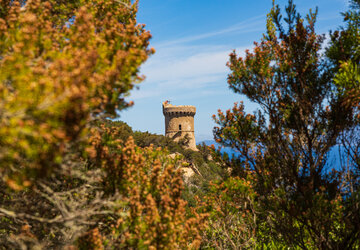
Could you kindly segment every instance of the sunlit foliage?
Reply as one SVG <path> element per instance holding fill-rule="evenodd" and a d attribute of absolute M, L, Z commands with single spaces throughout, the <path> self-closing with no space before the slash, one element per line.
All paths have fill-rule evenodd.
<path fill-rule="evenodd" d="M 148 48 L 150 35 L 143 26 L 136 23 L 137 4 L 132 4 L 128 1 L 103 0 L 49 1 L 32 0 L 30 1 L 1 1 L 0 34 L 0 163 L 1 177 L 14 189 L 19 189 L 32 183 L 33 178 L 47 175 L 55 168 L 59 168 L 63 161 L 65 155 L 75 147 L 79 150 L 84 150 L 79 145 L 87 140 L 89 122 L 99 116 L 115 116 L 117 111 L 131 105 L 123 99 L 130 89 L 143 78 L 138 73 L 139 67 L 154 50 Z"/>
<path fill-rule="evenodd" d="M 197 248 L 201 242 L 200 231 L 204 222 L 205 214 L 198 214 L 194 211 L 190 215 L 186 211 L 186 202 L 182 199 L 183 183 L 181 171 L 182 162 L 180 157 L 173 158 L 169 157 L 169 152 L 160 148 L 155 149 L 151 147 L 141 148 L 135 145 L 131 136 L 124 146 L 116 138 L 116 127 L 104 128 L 102 139 L 98 141 L 100 148 L 95 143 L 94 147 L 98 149 L 97 154 L 98 160 L 106 173 L 103 183 L 106 192 L 112 194 L 121 193 L 121 198 L 115 202 L 115 215 L 118 219 L 113 221 L 110 226 L 112 234 L 108 237 L 113 246 L 120 247 L 148 248 L 159 249 L 168 248 L 172 249 L 185 248 Z"/>

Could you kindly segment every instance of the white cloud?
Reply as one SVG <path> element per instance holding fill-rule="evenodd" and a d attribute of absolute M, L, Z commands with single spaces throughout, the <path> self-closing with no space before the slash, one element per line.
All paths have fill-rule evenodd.
<path fill-rule="evenodd" d="M 226 64 L 229 59 L 229 55 L 234 48 L 233 44 L 221 43 L 225 35 L 234 35 L 235 32 L 237 37 L 241 34 L 259 30 L 263 25 L 264 15 L 248 19 L 242 22 L 220 30 L 214 31 L 170 41 L 166 41 L 159 44 L 153 44 L 157 52 L 145 63 L 141 69 L 141 73 L 146 76 L 145 82 L 141 84 L 140 89 L 131 93 L 130 99 L 134 100 L 138 100 L 150 98 L 163 98 L 168 96 L 176 99 L 184 94 L 189 95 L 189 91 L 193 90 L 195 94 L 203 96 L 210 96 L 216 94 L 216 84 L 225 83 L 228 72 Z M 237 53 L 243 55 L 245 50 L 251 47 L 250 45 L 242 47 L 236 49 Z M 198 46 L 189 42 L 197 41 Z M 215 44 L 213 39 L 218 40 Z"/>
<path fill-rule="evenodd" d="M 225 83 L 228 71 L 226 64 L 229 58 L 229 54 L 233 49 L 227 49 L 223 46 L 200 46 L 196 48 L 184 46 L 180 46 L 176 48 L 172 47 L 164 50 L 155 55 L 152 61 L 142 67 L 142 74 L 146 74 L 146 81 L 140 86 L 140 90 L 132 92 L 130 99 L 136 100 L 155 97 L 165 95 L 169 95 L 173 96 L 187 90 L 193 90 L 202 95 L 209 95 L 214 94 L 215 90 L 208 91 L 208 88 L 215 85 L 220 82 Z M 237 50 L 241 55 L 248 47 L 238 48 Z"/>
<path fill-rule="evenodd" d="M 147 79 L 152 82 L 155 81 L 155 82 L 167 80 L 177 80 L 181 78 L 190 78 L 195 76 L 204 75 L 208 75 L 222 73 L 226 73 L 226 62 L 228 59 L 228 55 L 230 51 L 223 50 L 221 51 L 215 51 L 211 48 L 204 48 L 208 52 L 202 52 L 194 54 L 190 54 L 184 55 L 185 51 L 178 50 L 178 53 L 169 54 L 165 57 L 162 56 L 161 60 L 157 60 L 149 65 L 145 65 L 143 69 L 143 73 L 147 74 Z M 205 50 L 203 48 L 198 48 L 201 49 Z"/>
<path fill-rule="evenodd" d="M 138 100 L 148 98 L 152 98 L 157 96 L 161 93 L 159 91 L 155 91 L 147 90 L 144 91 L 140 90 L 136 90 L 136 89 L 132 91 L 130 97 L 131 100 Z"/>
<path fill-rule="evenodd" d="M 177 44 L 182 44 L 190 42 L 198 41 L 199 40 L 208 39 L 212 37 L 220 36 L 231 33 L 248 33 L 250 32 L 262 30 L 263 29 L 259 29 L 259 25 L 260 26 L 264 23 L 264 19 L 265 15 L 258 15 L 260 16 L 253 17 L 231 26 L 220 30 L 214 31 L 209 32 L 197 35 L 185 37 L 180 39 L 168 41 L 163 42 L 159 44 L 158 43 L 159 47 L 164 47 L 173 46 Z"/>

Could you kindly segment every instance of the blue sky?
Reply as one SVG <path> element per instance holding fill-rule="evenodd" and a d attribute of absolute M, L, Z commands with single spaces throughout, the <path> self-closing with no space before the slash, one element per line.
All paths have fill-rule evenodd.
<path fill-rule="evenodd" d="M 164 134 L 165 124 L 161 105 L 163 101 L 170 100 L 173 105 L 196 105 L 197 111 L 195 118 L 195 134 L 197 142 L 208 139 L 212 139 L 212 129 L 215 125 L 211 117 L 219 109 L 225 110 L 232 107 L 234 102 L 244 101 L 247 111 L 252 112 L 256 107 L 242 96 L 231 92 L 226 83 L 228 71 L 226 64 L 230 52 L 235 48 L 239 55 L 243 55 L 246 49 L 251 49 L 254 41 L 259 41 L 265 31 L 266 15 L 272 6 L 272 0 L 256 0 L 250 1 L 236 0 L 140 0 L 138 16 L 138 22 L 145 24 L 152 35 L 151 45 L 156 51 L 141 68 L 141 74 L 146 75 L 146 80 L 138 85 L 139 89 L 133 90 L 127 99 L 135 102 L 134 106 L 120 113 L 120 119 L 128 123 L 134 130 L 147 131 L 158 134 Z M 331 29 L 335 29 L 342 24 L 342 17 L 340 13 L 347 10 L 347 0 L 297 0 L 295 3 L 299 12 L 304 16 L 310 8 L 315 9 L 317 5 L 319 9 L 317 28 L 317 33 L 327 33 Z M 277 0 L 277 4 L 284 8 L 288 0 Z"/>

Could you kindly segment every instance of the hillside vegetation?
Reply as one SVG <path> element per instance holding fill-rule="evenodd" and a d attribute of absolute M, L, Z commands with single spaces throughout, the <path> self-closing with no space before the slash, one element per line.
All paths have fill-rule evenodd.
<path fill-rule="evenodd" d="M 142 148 L 150 147 L 166 149 L 171 157 L 177 157 L 183 161 L 183 168 L 191 168 L 191 177 L 186 180 L 185 191 L 183 194 L 184 199 L 188 201 L 190 206 L 195 205 L 195 196 L 203 196 L 207 191 L 209 183 L 212 182 L 224 179 L 227 174 L 224 167 L 217 161 L 213 160 L 214 151 L 204 144 L 202 145 L 197 145 L 199 151 L 194 151 L 186 148 L 186 138 L 178 142 L 174 141 L 170 138 L 162 135 L 152 134 L 148 132 L 133 131 L 131 127 L 122 121 L 107 121 L 106 122 L 106 127 L 115 127 L 119 129 L 119 135 L 117 138 L 125 142 L 129 139 L 130 135 L 132 137 L 136 145 Z"/>

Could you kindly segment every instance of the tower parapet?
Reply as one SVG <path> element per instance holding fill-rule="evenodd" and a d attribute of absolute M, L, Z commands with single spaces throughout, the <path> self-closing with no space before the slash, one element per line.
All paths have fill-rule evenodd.
<path fill-rule="evenodd" d="M 165 136 L 172 138 L 176 141 L 178 141 L 183 138 L 187 135 L 189 139 L 188 147 L 193 150 L 197 150 L 195 138 L 194 133 L 194 117 L 196 113 L 196 109 L 194 106 L 186 105 L 181 105 L 177 106 L 164 102 L 163 105 L 163 113 L 165 117 Z"/>

